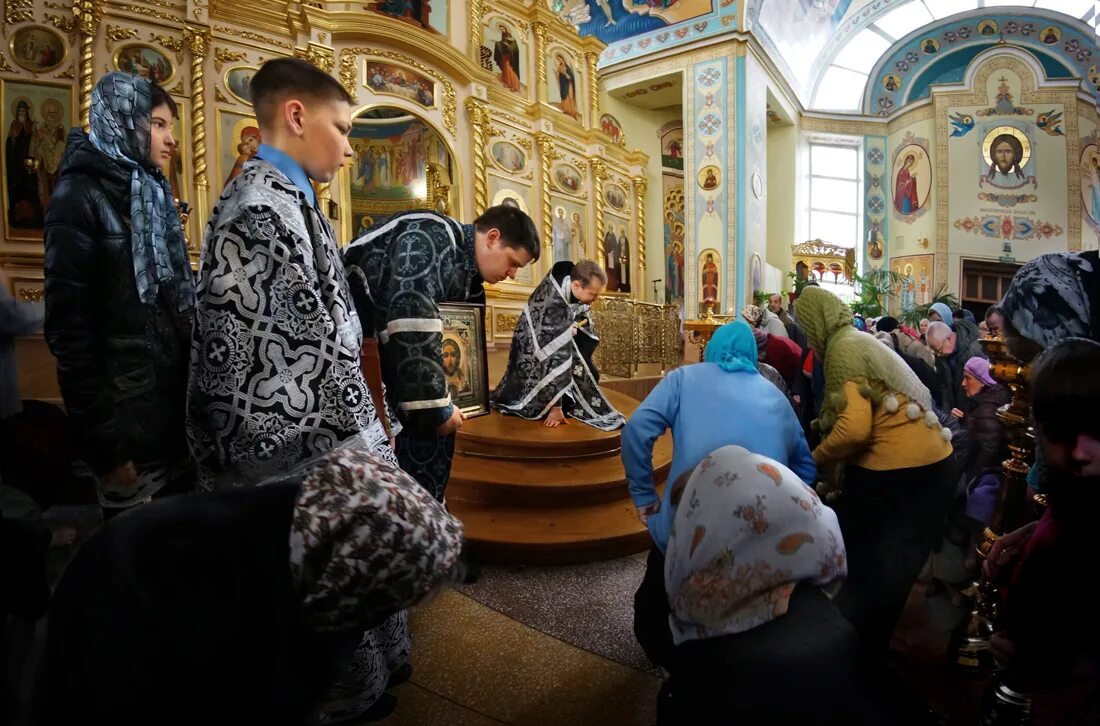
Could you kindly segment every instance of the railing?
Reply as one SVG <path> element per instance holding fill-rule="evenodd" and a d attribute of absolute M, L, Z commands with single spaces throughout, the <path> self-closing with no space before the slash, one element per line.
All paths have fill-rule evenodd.
<path fill-rule="evenodd" d="M 595 362 L 601 372 L 625 378 L 633 377 L 639 364 L 648 363 L 661 364 L 662 371 L 679 366 L 683 357 L 683 340 L 681 329 L 679 306 L 649 303 L 615 297 L 603 297 L 592 308 L 593 325 L 601 340 L 595 354 Z"/>

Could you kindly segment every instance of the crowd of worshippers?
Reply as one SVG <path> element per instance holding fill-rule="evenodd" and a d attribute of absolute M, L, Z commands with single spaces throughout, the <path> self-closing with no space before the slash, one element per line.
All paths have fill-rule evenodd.
<path fill-rule="evenodd" d="M 52 594 L 42 564 L 52 535 L 42 518 L 41 474 L 8 463 L 30 459 L 35 447 L 5 452 L 0 493 L 4 631 L 44 618 L 28 679 L 3 673 L 2 706 L 14 723 L 59 724 L 99 717 L 116 724 L 358 723 L 383 718 L 397 706 L 391 689 L 411 676 L 407 609 L 469 575 L 461 523 L 446 511 L 445 494 L 463 411 L 452 402 L 439 304 L 484 302 L 483 283 L 500 283 L 539 258 L 541 242 L 531 218 L 512 206 L 491 207 L 469 224 L 426 210 L 384 218 L 341 249 L 312 185 L 330 182 L 350 156 L 351 98 L 336 80 L 302 60 L 268 61 L 251 79 L 251 96 L 264 143 L 223 192 L 207 225 L 196 279 L 162 167 L 172 157 L 175 102 L 154 82 L 118 72 L 105 75 L 93 89 L 89 131 L 72 130 L 45 223 L 45 308 L 0 299 L 0 421 L 6 430 L 26 423 L 13 383 L 11 339 L 42 325 L 54 357 L 71 435 L 40 459 L 48 466 L 69 456 L 86 468 L 106 521 L 76 552 Z M 929 555 L 947 539 L 968 551 L 1001 497 L 1005 434 L 995 412 L 1008 399 L 976 342 L 983 333 L 1003 336 L 1012 356 L 1036 364 L 1031 393 L 1041 445 L 1030 483 L 1051 502 L 1039 520 L 1001 538 L 985 564 L 989 576 L 1007 581 L 994 647 L 1018 688 L 1031 694 L 1038 723 L 1085 722 L 1098 715 L 1098 626 L 1070 583 L 1081 569 L 1087 519 L 1100 503 L 1100 432 L 1089 414 L 1100 401 L 1096 253 L 1044 255 L 1025 266 L 980 328 L 964 313 L 935 304 L 918 331 L 886 316 L 868 324 L 832 293 L 810 285 L 788 311 L 778 296 L 716 330 L 702 361 L 666 374 L 628 421 L 601 393 L 593 353 L 600 340 L 589 313 L 608 279 L 593 261 L 558 262 L 535 288 L 515 328 L 506 373 L 490 395 L 494 410 L 556 427 L 575 421 L 603 430 L 620 430 L 629 492 L 654 544 L 635 601 L 635 634 L 649 658 L 668 673 L 657 704 L 659 723 L 710 723 L 717 712 L 753 723 L 920 723 L 927 710 L 879 666 L 910 590 L 919 579 L 946 590 L 961 581 L 929 573 Z M 662 494 L 652 464 L 654 441 L 670 428 L 674 444 L 671 470 Z M 376 364 L 361 355 L 369 338 L 379 344 Z M 26 703 L 11 692 L 30 682 Z"/>

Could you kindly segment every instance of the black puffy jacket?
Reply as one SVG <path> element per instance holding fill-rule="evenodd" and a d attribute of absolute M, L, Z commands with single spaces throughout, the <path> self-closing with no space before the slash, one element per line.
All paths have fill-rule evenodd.
<path fill-rule="evenodd" d="M 70 134 L 45 221 L 46 340 L 57 361 L 61 393 L 71 421 L 77 454 L 102 475 L 124 463 L 176 462 L 187 456 L 184 421 L 191 320 L 188 312 L 177 311 L 175 284 L 161 283 L 155 305 L 143 304 L 137 295 L 130 238 L 130 171 L 99 152 L 78 128 Z"/>

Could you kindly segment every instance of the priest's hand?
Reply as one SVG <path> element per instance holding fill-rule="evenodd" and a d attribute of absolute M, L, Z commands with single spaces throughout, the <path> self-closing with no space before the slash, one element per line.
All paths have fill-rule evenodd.
<path fill-rule="evenodd" d="M 569 422 L 564 415 L 561 405 L 556 407 L 552 408 L 545 421 L 545 426 L 552 428 L 557 427 L 563 424 L 568 425 Z"/>
<path fill-rule="evenodd" d="M 661 508 L 661 502 L 659 499 L 651 504 L 641 507 L 636 507 L 636 513 L 639 520 L 645 527 L 647 525 L 648 518 L 658 513 Z"/>
<path fill-rule="evenodd" d="M 437 429 L 437 434 L 441 437 L 445 437 L 456 433 L 460 429 L 465 418 L 461 411 L 458 407 L 452 407 L 453 411 L 449 419 L 442 424 Z"/>
<path fill-rule="evenodd" d="M 1001 536 L 993 544 L 983 565 L 984 574 L 991 581 L 995 583 L 1005 578 L 1011 571 L 1023 552 L 1036 528 L 1038 523 L 1033 521 L 1012 532 Z"/>
<path fill-rule="evenodd" d="M 104 476 L 104 483 L 113 488 L 118 487 L 124 487 L 128 488 L 136 485 L 138 479 L 138 475 L 135 467 L 133 461 L 128 461 Z"/>

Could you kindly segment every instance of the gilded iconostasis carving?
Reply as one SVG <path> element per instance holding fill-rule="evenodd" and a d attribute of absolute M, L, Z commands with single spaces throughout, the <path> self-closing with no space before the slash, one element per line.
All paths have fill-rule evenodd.
<path fill-rule="evenodd" d="M 227 182 L 255 155 L 263 138 L 251 107 L 248 82 L 269 58 L 295 55 L 336 76 L 355 99 L 351 159 L 337 180 L 317 190 L 343 240 L 349 240 L 385 215 L 405 209 L 430 207 L 468 221 L 490 204 L 514 204 L 530 214 L 544 234 L 545 253 L 539 265 L 490 292 L 490 314 L 513 315 L 555 259 L 610 256 L 618 293 L 636 297 L 645 293 L 638 246 L 644 243 L 635 179 L 645 179 L 647 156 L 629 149 L 621 122 L 599 108 L 596 62 L 601 43 L 583 39 L 548 7 L 517 2 L 456 4 L 447 0 L 427 0 L 414 4 L 377 0 L 351 10 L 253 0 L 207 2 L 194 0 L 77 0 L 73 8 L 45 0 L 8 0 L 3 17 L 6 42 L 0 54 L 0 122 L 7 131 L 3 153 L 4 240 L 0 244 L 0 272 L 6 279 L 41 280 L 43 219 L 69 129 L 85 120 L 94 78 L 115 69 L 151 78 L 166 87 L 179 107 L 177 154 L 166 171 L 176 198 L 190 210 L 185 237 L 196 255 L 208 213 Z"/>

